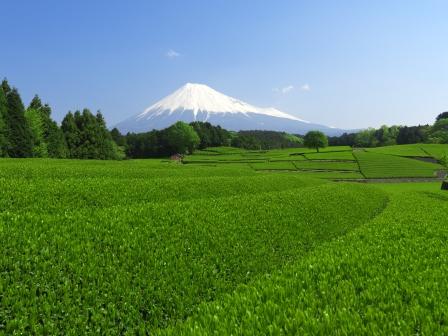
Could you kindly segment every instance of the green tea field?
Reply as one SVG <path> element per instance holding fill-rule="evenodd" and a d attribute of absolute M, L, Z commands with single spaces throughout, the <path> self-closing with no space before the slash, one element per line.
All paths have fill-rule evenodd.
<path fill-rule="evenodd" d="M 279 335 L 326 334 L 357 335 L 388 334 L 442 335 L 448 333 L 448 192 L 439 189 L 445 168 L 436 161 L 448 149 L 446 145 L 434 145 L 422 148 L 413 146 L 353 150 L 348 147 L 329 147 L 319 153 L 304 148 L 264 151 L 248 151 L 232 148 L 210 148 L 184 158 L 183 163 L 157 159 L 118 161 L 27 159 L 0 159 L 0 335 L 90 335 Z M 433 157 L 433 162 L 421 161 L 421 157 Z"/>

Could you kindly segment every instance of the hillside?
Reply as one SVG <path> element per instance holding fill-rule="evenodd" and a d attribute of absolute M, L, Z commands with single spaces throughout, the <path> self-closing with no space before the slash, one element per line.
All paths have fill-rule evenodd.
<path fill-rule="evenodd" d="M 185 164 L 167 160 L 91 161 L 36 159 L 0 159 L 0 211 L 0 263 L 3 273 L 0 282 L 3 293 L 0 308 L 0 333 L 71 334 L 124 334 L 149 333 L 174 335 L 257 334 L 269 329 L 273 334 L 383 333 L 392 334 L 420 332 L 424 334 L 443 334 L 448 324 L 444 312 L 448 306 L 444 278 L 447 262 L 447 196 L 433 172 L 440 169 L 439 165 L 400 156 L 399 147 L 390 148 L 396 155 L 366 151 L 353 151 L 347 147 L 329 147 L 321 154 L 305 149 L 254 151 L 221 147 L 207 149 L 185 159 Z M 428 183 L 363 184 L 331 181 L 356 180 L 387 175 L 388 179 L 424 175 Z M 442 152 L 444 147 L 433 147 L 434 152 Z M 409 146 L 401 153 L 409 157 Z"/>

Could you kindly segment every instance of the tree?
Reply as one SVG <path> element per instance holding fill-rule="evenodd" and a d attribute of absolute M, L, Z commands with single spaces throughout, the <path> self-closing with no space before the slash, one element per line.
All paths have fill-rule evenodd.
<path fill-rule="evenodd" d="M 14 88 L 7 93 L 7 106 L 8 108 L 6 120 L 6 124 L 9 144 L 8 151 L 8 155 L 11 157 L 32 157 L 33 139 L 33 135 L 27 123 L 25 116 L 25 110 L 21 99 L 17 89 Z"/>
<path fill-rule="evenodd" d="M 236 137 L 232 139 L 232 146 L 247 149 L 256 149 L 258 150 L 263 149 L 263 150 L 279 148 L 287 148 L 300 147 L 304 141 L 300 137 L 290 134 L 283 132 L 272 131 L 258 130 L 251 130 L 249 131 L 239 131 Z"/>
<path fill-rule="evenodd" d="M 439 161 L 440 161 L 440 164 L 444 166 L 446 168 L 448 168 L 448 152 L 445 152 L 442 157 L 441 157 Z"/>
<path fill-rule="evenodd" d="M 44 137 L 44 123 L 38 110 L 34 108 L 28 108 L 25 112 L 25 116 L 33 137 L 33 147 L 32 149 L 33 157 L 48 157 L 48 151 L 47 144 Z"/>
<path fill-rule="evenodd" d="M 260 141 L 252 134 L 243 133 L 242 131 L 238 132 L 237 136 L 232 139 L 231 145 L 234 147 L 243 148 L 249 150 L 260 150 L 262 146 L 261 145 Z"/>
<path fill-rule="evenodd" d="M 190 124 L 198 135 L 200 139 L 199 148 L 202 149 L 209 147 L 224 146 L 224 145 L 228 146 L 230 143 L 230 133 L 226 130 L 222 128 L 218 125 L 219 126 L 214 126 L 207 122 L 195 121 Z"/>
<path fill-rule="evenodd" d="M 0 85 L 0 157 L 4 157 L 8 155 L 8 146 L 7 127 L 6 123 L 7 111 L 7 101 L 2 87 Z"/>
<path fill-rule="evenodd" d="M 62 121 L 61 126 L 68 150 L 68 157 L 73 158 L 77 158 L 77 149 L 79 145 L 80 141 L 80 131 L 75 121 L 75 118 L 73 113 L 69 111 Z"/>
<path fill-rule="evenodd" d="M 444 112 L 440 114 L 436 117 L 436 121 L 438 121 L 444 119 L 448 119 L 448 111 L 446 112 Z"/>
<path fill-rule="evenodd" d="M 409 127 L 405 126 L 399 128 L 399 132 L 396 140 L 397 144 L 409 144 L 422 143 L 427 141 L 428 136 L 428 132 L 430 129 L 430 125 L 426 125 L 422 126 L 420 125 L 418 126 L 411 126 Z"/>
<path fill-rule="evenodd" d="M 447 144 L 448 142 L 448 119 L 439 119 L 431 128 L 431 129 L 429 133 L 429 138 L 430 142 L 434 143 Z"/>
<path fill-rule="evenodd" d="M 385 146 L 394 145 L 396 144 L 396 140 L 399 133 L 399 129 L 398 126 L 393 126 L 389 127 L 385 125 L 384 124 L 381 128 L 375 131 L 376 144 L 380 146 Z"/>
<path fill-rule="evenodd" d="M 351 147 L 355 145 L 355 143 L 356 133 L 343 133 L 342 135 L 338 136 L 329 137 L 329 145 L 332 146 L 349 146 Z"/>
<path fill-rule="evenodd" d="M 36 111 L 38 116 L 41 121 L 42 127 L 42 142 L 46 147 L 46 156 L 53 158 L 64 158 L 68 156 L 68 149 L 64 137 L 62 130 L 58 126 L 56 122 L 51 118 L 51 107 L 47 104 L 43 105 L 39 97 L 40 96 L 35 95 L 30 104 L 27 110 L 32 110 Z M 37 146 L 35 143 L 35 147 Z M 40 145 L 41 147 L 44 145 Z"/>
<path fill-rule="evenodd" d="M 161 140 L 162 132 L 154 130 L 149 132 L 136 134 L 132 133 L 128 133 L 126 136 L 126 156 L 133 158 L 142 158 L 155 157 L 162 156 L 164 152 L 168 152 L 162 148 L 161 144 Z"/>
<path fill-rule="evenodd" d="M 7 79 L 3 79 L 1 86 L 3 90 L 5 96 L 7 96 L 11 91 L 11 87 L 10 87 L 8 82 Z"/>
<path fill-rule="evenodd" d="M 167 154 L 171 154 L 180 153 L 180 154 L 193 153 L 194 149 L 198 146 L 200 142 L 200 138 L 194 130 L 192 126 L 178 120 L 175 124 L 164 130 L 163 135 L 163 139 L 167 146 Z"/>
<path fill-rule="evenodd" d="M 379 143 L 375 135 L 377 131 L 373 128 L 368 128 L 357 133 L 355 137 L 355 145 L 359 147 L 376 147 Z"/>
<path fill-rule="evenodd" d="M 118 129 L 117 128 L 113 128 L 110 132 L 112 138 L 115 143 L 119 146 L 125 147 L 126 145 L 126 137 L 122 135 Z"/>
<path fill-rule="evenodd" d="M 119 149 L 112 139 L 110 132 L 107 129 L 105 121 L 102 115 L 99 111 L 95 116 L 88 109 L 84 109 L 83 112 L 77 111 L 73 114 L 69 112 L 62 122 L 62 128 L 71 158 L 86 159 L 118 159 L 123 158 L 124 150 Z"/>
<path fill-rule="evenodd" d="M 304 145 L 309 148 L 315 148 L 317 152 L 319 152 L 319 148 L 323 148 L 328 146 L 328 139 L 325 134 L 319 131 L 310 131 L 305 135 L 304 140 Z"/>

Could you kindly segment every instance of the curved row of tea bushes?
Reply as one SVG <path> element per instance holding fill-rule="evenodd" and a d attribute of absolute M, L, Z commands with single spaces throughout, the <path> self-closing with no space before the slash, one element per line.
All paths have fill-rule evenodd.
<path fill-rule="evenodd" d="M 382 211 L 388 201 L 384 192 L 366 185 L 323 184 L 277 192 L 269 192 L 211 199 L 200 198 L 182 202 L 175 200 L 150 204 L 118 205 L 103 209 L 87 208 L 71 212 L 63 211 L 51 214 L 4 212 L 0 214 L 0 294 L 0 332 L 7 334 L 120 334 L 147 333 L 153 330 L 178 323 L 195 313 L 201 303 L 221 299 L 241 284 L 247 284 L 258 277 L 274 273 L 283 267 L 304 257 L 316 247 L 361 225 Z"/>
<path fill-rule="evenodd" d="M 444 335 L 448 333 L 448 283 L 446 279 L 448 272 L 448 196 L 440 192 L 401 192 L 397 186 L 395 192 L 391 193 L 391 200 L 385 211 L 368 224 L 362 226 L 343 237 L 319 247 L 297 263 L 271 275 L 261 276 L 252 283 L 240 286 L 235 292 L 211 303 L 201 305 L 194 316 L 176 327 L 158 331 L 162 335 L 325 335 Z"/>
<path fill-rule="evenodd" d="M 354 155 L 357 159 L 362 173 L 366 178 L 383 178 L 406 177 L 435 177 L 435 171 L 443 168 L 441 165 L 398 156 L 362 151 L 363 150 L 354 151 Z"/>
<path fill-rule="evenodd" d="M 0 178 L 0 189 L 2 193 L 0 200 L 0 211 L 48 213 L 56 213 L 66 211 L 77 211 L 85 207 L 97 209 L 119 205 L 131 206 L 137 203 L 157 203 L 172 200 L 182 201 L 191 199 L 227 197 L 243 194 L 253 194 L 286 190 L 321 184 L 326 181 L 293 175 L 279 174 L 256 174 L 248 176 L 223 177 L 219 176 L 209 177 L 182 177 L 160 178 L 122 178 L 104 177 L 55 179 L 43 178 L 36 178 L 31 181 L 24 178 Z"/>

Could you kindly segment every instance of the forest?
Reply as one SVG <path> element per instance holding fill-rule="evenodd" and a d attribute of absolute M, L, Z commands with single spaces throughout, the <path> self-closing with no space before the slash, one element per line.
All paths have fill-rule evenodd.
<path fill-rule="evenodd" d="M 67 112 L 60 125 L 52 119 L 52 108 L 42 102 L 37 94 L 26 108 L 18 90 L 11 87 L 5 78 L 0 86 L 0 157 L 22 158 L 26 157 L 116 160 L 138 158 L 165 157 L 174 154 L 192 154 L 195 150 L 210 147 L 230 146 L 251 150 L 262 150 L 304 147 L 303 135 L 265 130 L 229 131 L 206 122 L 195 121 L 189 124 L 178 122 L 164 130 L 154 130 L 147 132 L 122 134 L 115 128 L 109 131 L 105 119 L 100 111 L 93 113 L 87 108 L 81 111 Z M 337 137 L 329 137 L 328 142 L 330 146 L 346 146 L 367 148 L 400 144 L 428 143 L 441 144 L 448 144 L 448 111 L 438 115 L 433 125 L 405 126 L 383 126 L 378 129 L 370 128 L 353 133 L 345 133 Z"/>

